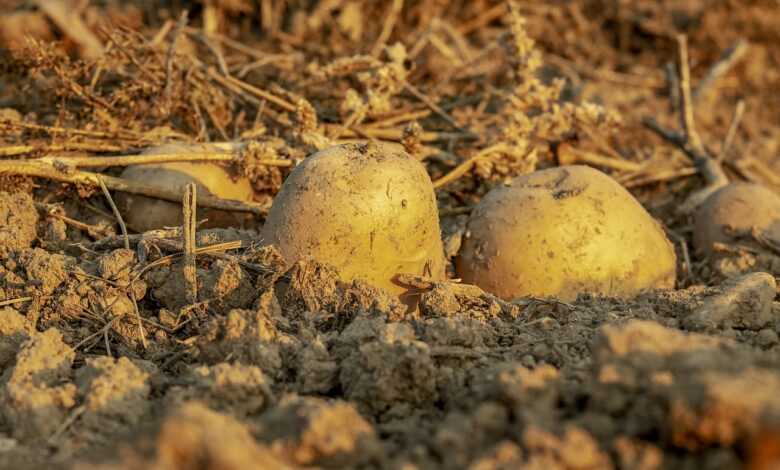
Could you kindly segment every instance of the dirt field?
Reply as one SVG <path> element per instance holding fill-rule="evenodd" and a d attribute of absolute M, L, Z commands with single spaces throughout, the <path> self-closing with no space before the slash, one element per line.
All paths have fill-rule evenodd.
<path fill-rule="evenodd" d="M 748 230 L 707 257 L 693 247 L 694 223 L 688 205 L 714 182 L 695 155 L 705 154 L 732 181 L 749 181 L 780 190 L 780 5 L 776 0 L 612 1 L 364 0 L 0 1 L 0 468 L 149 469 L 345 468 L 430 469 L 780 469 L 780 303 L 775 301 L 780 263 L 780 234 Z M 453 264 L 472 208 L 488 190 L 517 175 L 576 162 L 604 170 L 631 191 L 662 224 L 678 255 L 677 288 L 622 300 L 583 295 L 571 303 L 548 297 L 504 300 L 454 279 Z M 420 297 L 419 311 L 410 311 L 396 298 L 363 282 L 341 283 L 332 267 L 312 262 L 287 263 L 275 248 L 260 245 L 258 231 L 284 179 L 307 155 L 336 143 L 372 139 L 398 143 L 425 164 L 436 190 L 450 281 L 413 280 Z M 153 211 L 130 216 L 121 201 L 129 194 L 181 201 L 180 188 L 120 178 L 124 167 L 139 162 L 143 151 L 170 142 L 233 142 L 195 160 L 219 161 L 252 184 L 253 201 L 233 203 L 203 197 L 200 208 L 228 211 L 231 227 L 197 229 L 196 299 L 193 303 L 182 255 L 186 244 L 181 226 L 138 233 Z M 693 111 L 702 146 L 678 140 L 685 111 Z M 679 95 L 685 84 L 680 50 L 689 56 L 691 101 Z M 128 222 L 126 236 L 114 211 L 115 199 Z"/>

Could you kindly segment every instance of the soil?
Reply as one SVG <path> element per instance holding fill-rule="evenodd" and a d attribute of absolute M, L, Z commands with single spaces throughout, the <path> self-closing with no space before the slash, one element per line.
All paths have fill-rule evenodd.
<path fill-rule="evenodd" d="M 772 1 L 662 2 L 519 2 L 529 38 L 523 38 L 502 2 L 411 1 L 391 22 L 393 2 L 329 1 L 316 2 L 236 1 L 198 2 L 95 2 L 78 10 L 84 28 L 109 47 L 103 59 L 93 59 L 94 44 L 30 3 L 0 0 L 0 108 L 0 164 L 57 156 L 62 175 L 76 174 L 66 158 L 135 154 L 164 140 L 217 141 L 228 135 L 254 142 L 237 168 L 252 180 L 258 205 L 268 205 L 291 167 L 326 141 L 382 134 L 423 158 L 434 181 L 447 176 L 457 164 L 499 140 L 507 145 L 437 190 L 449 280 L 415 279 L 420 309 L 410 311 L 396 297 L 360 281 L 342 282 L 332 267 L 307 260 L 288 265 L 275 248 L 261 244 L 262 215 L 245 227 L 203 228 L 197 232 L 197 303 L 187 302 L 181 227 L 123 235 L 100 188 L 0 168 L 0 469 L 72 468 L 77 470 L 302 468 L 471 469 L 779 469 L 780 461 L 780 302 L 776 301 L 780 243 L 756 235 L 725 244 L 711 260 L 691 251 L 692 217 L 674 210 L 702 183 L 684 153 L 645 130 L 640 120 L 649 115 L 674 128 L 676 116 L 662 70 L 674 57 L 676 33 L 687 33 L 697 83 L 738 38 L 750 42 L 749 54 L 701 94 L 697 122 L 709 148 L 719 148 L 739 99 L 747 109 L 725 160 L 728 176 L 773 188 L 779 147 L 780 11 Z M 571 303 L 552 298 L 502 299 L 451 277 L 469 211 L 485 192 L 508 177 L 559 163 L 558 148 L 564 144 L 613 159 L 604 169 L 620 181 L 662 222 L 678 252 L 677 288 L 623 299 L 581 295 Z M 497 104 L 506 88 L 523 87 L 533 105 L 527 122 Z M 277 98 L 260 101 L 248 87 L 206 79 L 223 68 Z M 533 83 L 521 69 L 536 60 L 523 52 L 529 44 L 547 60 Z M 622 116 L 622 132 L 600 110 L 595 124 L 584 100 L 595 101 Z M 442 113 L 481 136 L 440 139 L 457 132 Z M 368 31 L 372 11 L 390 32 Z M 551 91 L 550 77 L 564 77 L 560 97 Z M 403 83 L 439 102 L 431 108 Z M 19 27 L 41 42 L 18 42 Z M 615 161 L 644 166 L 626 173 Z M 108 176 L 122 173 L 114 166 L 96 168 Z M 504 48 L 524 60 L 499 59 Z M 189 8 L 189 27 L 178 19 L 183 8 Z M 403 119 L 391 113 L 398 110 L 423 117 Z M 404 55 L 389 45 L 406 44 Z"/>

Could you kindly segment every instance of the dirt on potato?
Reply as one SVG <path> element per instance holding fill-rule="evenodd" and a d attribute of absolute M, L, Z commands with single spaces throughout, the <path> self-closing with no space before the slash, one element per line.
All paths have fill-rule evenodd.
<path fill-rule="evenodd" d="M 706 182 L 685 149 L 652 131 L 648 120 L 678 133 L 677 34 L 687 35 L 696 123 L 706 151 L 719 158 L 728 178 L 778 190 L 780 11 L 773 1 L 626 1 L 524 2 L 439 0 L 374 2 L 360 0 L 92 2 L 0 0 L 0 469 L 132 470 L 353 468 L 358 469 L 729 469 L 770 470 L 780 468 L 780 302 L 776 301 L 780 245 L 767 230 L 730 231 L 709 258 L 693 249 L 693 213 L 679 210 Z M 664 228 L 678 255 L 676 288 L 622 299 L 580 294 L 574 301 L 529 297 L 508 301 L 456 279 L 452 262 L 466 237 L 468 214 L 489 190 L 523 173 L 573 163 L 595 166 L 628 188 Z M 270 204 L 291 170 L 308 156 L 333 144 L 371 140 L 398 144 L 423 163 L 435 185 L 448 279 L 407 276 L 402 280 L 420 300 L 412 312 L 397 297 L 362 281 L 342 282 L 334 267 L 307 260 L 290 263 L 260 235 Z M 168 143 L 235 142 L 240 151 L 210 157 L 252 183 L 255 199 L 227 207 L 250 222 L 239 228 L 196 228 L 194 277 L 184 255 L 188 244 L 182 226 L 124 233 L 112 195 L 126 193 L 180 200 L 177 187 L 129 186 L 120 177 L 124 168 L 149 157 L 149 148 Z M 226 208 L 205 198 L 198 213 Z"/>

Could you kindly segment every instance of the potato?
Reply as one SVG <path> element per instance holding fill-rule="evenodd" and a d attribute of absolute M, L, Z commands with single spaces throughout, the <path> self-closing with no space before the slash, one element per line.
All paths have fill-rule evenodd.
<path fill-rule="evenodd" d="M 674 287 L 676 275 L 676 254 L 662 228 L 622 186 L 604 173 L 585 166 L 568 166 L 539 171 L 516 178 L 509 185 L 492 189 L 475 208 L 470 217 L 462 247 L 456 259 L 456 271 L 464 282 L 472 283 L 506 300 L 527 296 L 552 296 L 565 300 L 575 299 L 580 292 L 619 297 L 629 297 L 645 289 Z"/>
<path fill-rule="evenodd" d="M 697 210 L 694 216 L 694 229 L 693 242 L 696 252 L 701 255 L 708 256 L 713 255 L 713 244 L 718 243 L 731 243 L 735 241 L 735 234 L 750 234 L 751 230 L 755 229 L 766 234 L 775 240 L 780 240 L 780 197 L 774 192 L 760 185 L 755 184 L 738 182 L 729 184 L 709 196 Z"/>
<path fill-rule="evenodd" d="M 127 167 L 120 176 L 126 179 L 166 187 L 182 187 L 191 182 L 196 182 L 199 195 L 207 194 L 226 199 L 249 201 L 253 198 L 253 189 L 248 179 L 242 177 L 234 181 L 226 167 L 218 163 L 210 162 L 173 162 L 168 163 L 136 165 Z M 117 193 L 116 200 L 126 222 L 133 230 L 142 231 L 182 225 L 182 204 L 126 193 Z M 197 220 L 208 219 L 201 227 L 207 228 L 242 226 L 246 214 L 218 210 L 198 208 Z M 228 152 L 230 147 L 221 147 L 216 144 L 202 145 L 169 144 L 146 150 L 143 154 L 165 154 L 194 152 Z"/>
<path fill-rule="evenodd" d="M 395 280 L 396 274 L 422 275 L 442 280 L 444 273 L 444 261 L 436 200 L 431 181 L 423 165 L 397 147 L 371 143 L 367 144 L 345 144 L 328 148 L 309 156 L 291 172 L 274 201 L 262 232 L 264 243 L 276 246 L 289 264 L 302 259 L 311 259 L 334 266 L 343 282 L 359 279 L 396 295 L 412 309 L 417 303 L 417 296 Z"/>

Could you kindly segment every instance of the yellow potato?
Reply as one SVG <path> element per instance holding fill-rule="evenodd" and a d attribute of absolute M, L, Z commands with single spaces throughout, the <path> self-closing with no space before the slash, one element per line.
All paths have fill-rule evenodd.
<path fill-rule="evenodd" d="M 248 179 L 242 177 L 234 181 L 226 167 L 218 163 L 208 162 L 173 162 L 169 163 L 136 165 L 127 167 L 121 175 L 122 178 L 169 188 L 182 187 L 191 182 L 195 182 L 200 195 L 211 195 L 226 199 L 251 201 L 253 194 L 252 186 Z M 117 193 L 116 200 L 125 220 L 132 229 L 142 231 L 182 225 L 182 204 L 126 193 Z M 241 213 L 199 208 L 197 215 L 198 220 L 209 219 L 200 227 L 207 228 L 241 226 L 246 215 Z M 216 144 L 187 145 L 183 144 L 170 144 L 146 150 L 143 154 L 165 154 L 194 152 L 222 152 L 229 151 L 229 147 L 221 147 Z"/>
<path fill-rule="evenodd" d="M 264 243 L 276 246 L 289 264 L 302 259 L 311 259 L 334 266 L 343 281 L 359 279 L 396 295 L 411 308 L 417 304 L 417 296 L 395 280 L 396 274 L 422 275 L 442 280 L 444 273 L 444 261 L 436 200 L 431 181 L 423 165 L 399 148 L 382 144 L 346 144 L 328 148 L 309 156 L 291 172 L 274 201 L 262 232 Z"/>
<path fill-rule="evenodd" d="M 464 241 L 456 261 L 456 271 L 464 282 L 472 283 L 507 300 L 527 296 L 554 296 L 564 300 L 574 300 L 580 292 L 627 298 L 645 289 L 674 287 L 676 273 L 676 255 L 662 228 L 630 193 L 606 174 L 585 166 L 568 166 L 539 171 L 516 178 L 507 186 L 495 188 L 486 195 L 470 216 Z"/>
<path fill-rule="evenodd" d="M 771 190 L 760 185 L 740 182 L 730 184 L 720 189 L 708 197 L 705 201 L 697 210 L 694 217 L 695 223 L 693 241 L 696 252 L 702 255 L 708 256 L 713 254 L 713 243 L 734 243 L 736 234 L 749 234 L 753 230 L 767 234 L 772 238 L 780 240 L 780 196 Z"/>

